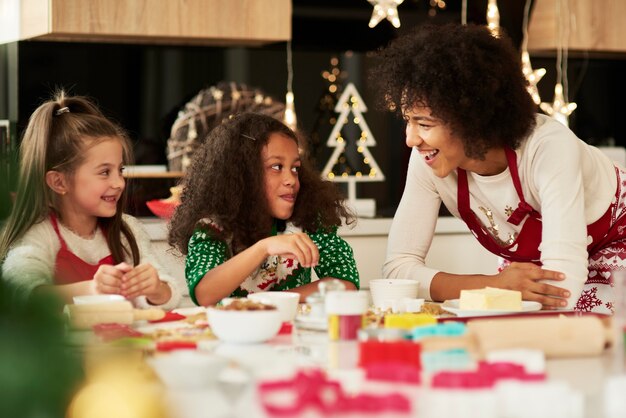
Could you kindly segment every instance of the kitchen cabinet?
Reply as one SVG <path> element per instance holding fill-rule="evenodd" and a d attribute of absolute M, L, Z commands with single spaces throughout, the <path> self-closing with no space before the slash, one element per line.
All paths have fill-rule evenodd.
<path fill-rule="evenodd" d="M 291 0 L 74 0 L 7 0 L 5 8 L 19 19 L 19 26 L 0 28 L 0 42 L 30 39 L 60 41 L 91 41 L 121 43 L 145 43 L 211 45 L 258 45 L 266 43 L 291 40 L 291 23 L 292 7 Z"/>

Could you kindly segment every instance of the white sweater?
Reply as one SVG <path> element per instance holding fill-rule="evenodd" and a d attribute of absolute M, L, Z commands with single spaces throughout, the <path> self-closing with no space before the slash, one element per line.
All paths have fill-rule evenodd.
<path fill-rule="evenodd" d="M 18 291 L 26 296 L 35 288 L 42 285 L 52 285 L 54 281 L 54 272 L 56 257 L 61 245 L 58 236 L 54 230 L 49 218 L 34 225 L 26 232 L 24 236 L 12 245 L 2 266 L 3 278 L 17 287 Z M 166 273 L 153 252 L 149 238 L 139 221 L 130 215 L 124 215 L 123 219 L 127 223 L 135 237 L 139 249 L 140 263 L 149 263 L 157 269 L 160 279 L 168 284 L 171 289 L 171 299 L 160 307 L 167 310 L 176 308 L 181 300 L 181 292 L 184 287 L 183 278 L 175 279 Z M 89 239 L 82 238 L 71 231 L 59 222 L 59 230 L 70 251 L 89 264 L 96 264 L 102 259 L 110 254 L 103 231 L 99 228 L 93 238 Z M 135 306 L 145 308 L 154 306 L 148 303 L 145 296 L 139 296 L 132 301 Z M 132 265 L 132 258 L 125 261 Z M 122 242 L 126 244 L 124 237 Z"/>
<path fill-rule="evenodd" d="M 537 127 L 516 151 L 519 174 L 525 200 L 541 213 L 543 228 L 540 248 L 542 267 L 565 273 L 566 279 L 556 285 L 570 290 L 573 297 L 569 298 L 569 307 L 574 306 L 586 280 L 588 263 L 586 226 L 597 220 L 605 213 L 614 197 L 617 186 L 614 165 L 600 150 L 583 142 L 562 124 L 544 115 L 537 115 Z M 438 270 L 426 267 L 424 262 L 432 241 L 441 201 L 455 217 L 460 217 L 457 205 L 457 172 L 453 172 L 445 178 L 437 178 L 414 149 L 410 159 L 405 189 L 390 230 L 387 257 L 383 270 L 384 277 L 416 279 L 420 281 L 420 296 L 430 298 L 430 283 Z M 479 206 L 492 210 L 494 223 L 500 228 L 499 236 L 506 240 L 510 233 L 519 232 L 523 223 L 517 226 L 508 223 L 505 208 L 516 208 L 519 201 L 508 169 L 498 175 L 482 176 L 468 172 L 471 208 L 485 226 L 491 226 L 489 221 Z"/>

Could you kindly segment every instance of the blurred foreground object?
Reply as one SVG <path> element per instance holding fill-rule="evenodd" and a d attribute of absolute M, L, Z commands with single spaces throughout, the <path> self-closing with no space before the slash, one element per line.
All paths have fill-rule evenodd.
<path fill-rule="evenodd" d="M 94 347 L 87 351 L 86 359 L 87 381 L 84 387 L 80 389 L 70 404 L 67 414 L 67 418 L 165 418 L 167 409 L 163 399 L 163 388 L 152 369 L 146 364 L 140 352 L 128 350 L 109 348 L 109 353 L 104 352 L 107 348 L 98 348 Z"/>
<path fill-rule="evenodd" d="M 64 342 L 64 325 L 59 302 L 50 296 L 34 296 L 26 303 L 15 298 L 15 290 L 0 279 L 0 389 L 0 404 L 1 416 L 6 417 L 35 418 L 64 417 L 68 403 L 82 377 L 79 360 L 70 351 Z"/>

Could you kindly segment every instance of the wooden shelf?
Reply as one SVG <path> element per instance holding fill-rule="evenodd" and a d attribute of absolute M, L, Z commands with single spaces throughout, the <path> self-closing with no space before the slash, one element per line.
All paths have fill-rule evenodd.
<path fill-rule="evenodd" d="M 626 13 L 626 2 L 622 0 L 604 0 L 600 1 L 580 0 L 573 0 L 568 2 L 569 8 L 564 10 L 564 2 L 561 2 L 560 15 L 557 15 L 557 5 L 559 0 L 536 0 L 529 23 L 528 49 L 531 54 L 539 55 L 544 54 L 554 54 L 559 45 L 559 24 L 563 25 L 564 32 L 569 18 L 569 39 L 561 39 L 561 44 L 566 43 L 570 52 L 584 51 L 593 53 L 593 56 L 600 56 L 626 52 L 626 26 L 623 21 Z"/>
<path fill-rule="evenodd" d="M 215 45 L 257 45 L 291 40 L 291 25 L 292 7 L 291 0 L 248 0 L 244 1 L 222 0 L 12 0 L 19 3 L 20 24 L 19 29 L 19 40 L 28 39 L 74 41 L 101 41 L 108 42 Z"/>

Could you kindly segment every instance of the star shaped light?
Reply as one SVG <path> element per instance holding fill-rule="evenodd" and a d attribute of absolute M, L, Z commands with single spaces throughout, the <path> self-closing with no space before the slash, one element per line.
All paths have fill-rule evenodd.
<path fill-rule="evenodd" d="M 381 20 L 386 19 L 396 28 L 400 27 L 401 23 L 398 15 L 397 8 L 404 0 L 368 0 L 368 2 L 374 6 L 373 12 L 369 23 L 369 27 L 372 28 L 376 26 Z"/>
<path fill-rule="evenodd" d="M 554 94 L 553 103 L 551 104 L 544 102 L 540 103 L 540 107 L 545 113 L 567 126 L 568 126 L 568 117 L 577 107 L 577 103 L 566 103 L 563 93 L 563 87 L 561 83 L 557 83 L 555 86 L 555 90 Z"/>
<path fill-rule="evenodd" d="M 527 89 L 533 100 L 536 104 L 540 104 L 541 102 L 537 86 L 537 84 L 546 73 L 546 69 L 542 68 L 534 70 L 533 69 L 530 62 L 529 54 L 527 51 L 523 51 L 521 56 L 522 66 L 522 70 L 524 75 L 528 82 L 528 86 Z"/>

